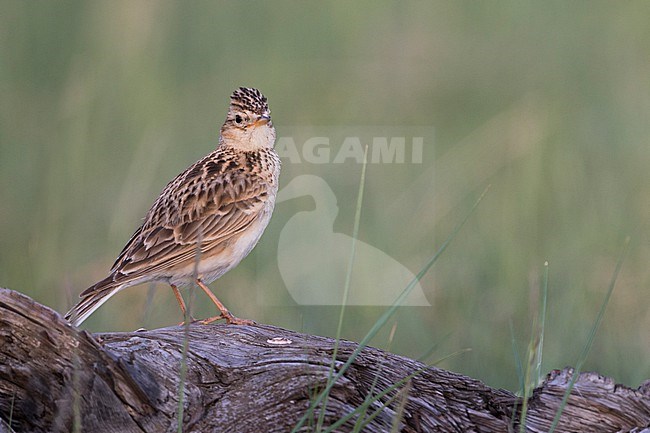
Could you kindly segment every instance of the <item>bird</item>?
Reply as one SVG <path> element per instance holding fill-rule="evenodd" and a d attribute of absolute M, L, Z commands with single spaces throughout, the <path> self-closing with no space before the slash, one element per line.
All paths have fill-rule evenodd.
<path fill-rule="evenodd" d="M 170 285 L 185 318 L 188 311 L 179 288 L 193 284 L 201 288 L 216 306 L 221 314 L 201 321 L 207 324 L 224 318 L 228 324 L 249 325 L 254 321 L 235 317 L 214 294 L 207 285 L 235 267 L 256 245 L 270 220 L 274 207 L 282 162 L 274 148 L 276 133 L 271 118 L 267 98 L 256 88 L 240 87 L 231 94 L 228 113 L 221 129 L 216 149 L 190 166 L 167 184 L 146 214 L 141 225 L 126 244 L 110 270 L 109 275 L 81 293 L 80 300 L 65 316 L 74 326 L 78 326 L 111 297 L 125 288 L 148 282 L 162 282 Z"/>

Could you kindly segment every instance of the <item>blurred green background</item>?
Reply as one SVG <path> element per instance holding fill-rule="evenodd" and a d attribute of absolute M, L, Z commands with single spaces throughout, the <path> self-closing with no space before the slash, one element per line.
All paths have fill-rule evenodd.
<path fill-rule="evenodd" d="M 370 125 L 435 128 L 435 142 L 426 145 L 422 164 L 369 165 L 359 239 L 381 249 L 416 273 L 465 214 L 487 183 L 492 187 L 481 206 L 421 284 L 432 307 L 403 307 L 372 344 L 414 358 L 435 346 L 430 362 L 465 348 L 472 348 L 443 362 L 441 367 L 482 379 L 490 385 L 516 390 L 518 385 L 509 324 L 513 327 L 520 354 L 525 349 L 537 303 L 544 261 L 549 260 L 550 278 L 543 371 L 574 365 L 598 311 L 626 234 L 631 236 L 630 252 L 585 367 L 635 387 L 650 376 L 650 43 L 649 2 L 425 2 L 409 4 L 386 2 L 263 2 L 79 1 L 61 2 L 1 0 L 0 13 L 0 285 L 23 292 L 63 313 L 82 290 L 103 277 L 165 183 L 214 147 L 231 91 L 241 85 L 258 87 L 268 96 L 278 134 L 291 134 L 290 126 L 326 125 L 350 129 Z M 294 305 L 283 290 L 275 255 L 279 233 L 294 213 L 314 207 L 307 197 L 280 203 L 257 249 L 237 268 L 211 286 L 234 313 L 262 322 L 323 335 L 335 335 L 339 308 Z M 94 332 L 174 325 L 182 319 L 169 287 L 146 285 L 117 294 L 83 325 Z M 361 164 L 295 164 L 284 162 L 281 187 L 298 174 L 337 172 L 331 186 L 338 198 L 339 213 L 333 230 L 351 235 Z M 342 337 L 359 341 L 385 309 L 379 307 L 349 307 Z M 215 313 L 203 296 L 197 294 L 199 318 Z M 265 287 L 285 297 L 274 302 L 263 295 Z M 392 342 L 388 330 L 397 324 Z"/>

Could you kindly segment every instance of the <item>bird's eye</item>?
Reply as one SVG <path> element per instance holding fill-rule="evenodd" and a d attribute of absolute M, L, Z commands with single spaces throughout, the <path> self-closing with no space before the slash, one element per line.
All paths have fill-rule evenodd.
<path fill-rule="evenodd" d="M 236 115 L 235 119 L 235 123 L 240 124 L 244 121 L 243 120 L 241 116 L 240 115 Z"/>

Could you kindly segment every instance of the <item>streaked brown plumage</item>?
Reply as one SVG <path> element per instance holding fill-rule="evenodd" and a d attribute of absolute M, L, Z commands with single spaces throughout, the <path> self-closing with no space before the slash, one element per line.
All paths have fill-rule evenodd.
<path fill-rule="evenodd" d="M 234 267 L 252 250 L 269 222 L 277 193 L 280 161 L 274 149 L 275 135 L 266 98 L 255 88 L 239 88 L 232 94 L 229 112 L 220 132 L 219 144 L 215 150 L 182 172 L 165 187 L 146 215 L 143 224 L 135 232 L 118 257 L 107 277 L 81 293 L 82 300 L 67 313 L 66 317 L 75 325 L 79 325 L 94 311 L 113 295 L 124 288 L 151 281 L 170 283 L 183 313 L 187 309 L 177 287 L 196 282 L 219 308 L 221 315 L 204 321 L 209 322 L 224 317 L 228 323 L 245 324 L 252 322 L 234 317 L 206 286 Z"/>

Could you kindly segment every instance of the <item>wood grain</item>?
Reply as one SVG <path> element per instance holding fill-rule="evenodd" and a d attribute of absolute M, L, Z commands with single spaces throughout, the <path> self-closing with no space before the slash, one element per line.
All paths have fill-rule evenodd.
<path fill-rule="evenodd" d="M 182 432 L 286 432 L 292 429 L 327 382 L 335 343 L 332 339 L 303 334 L 267 325 L 241 326 L 191 324 L 187 329 L 181 326 L 137 332 L 90 334 L 73 327 L 52 310 L 15 291 L 0 288 L 0 417 L 3 421 L 0 433 L 10 430 L 8 424 L 17 432 L 66 432 L 71 431 L 92 432 L 176 432 L 178 425 L 179 381 L 184 339 L 188 339 L 187 374 L 183 398 Z M 389 432 L 396 419 L 401 432 L 499 432 L 518 431 L 520 401 L 509 391 L 492 389 L 475 379 L 422 364 L 413 360 L 373 348 L 365 348 L 331 390 L 326 407 L 320 406 L 315 415 L 324 410 L 324 426 L 332 425 L 361 406 L 368 396 L 377 395 L 416 371 L 424 369 L 421 373 L 373 403 L 365 413 L 365 432 Z M 592 373 L 585 373 L 577 382 L 558 431 L 640 431 L 650 425 L 650 394 L 647 386 L 632 390 Z M 547 431 L 572 373 L 570 369 L 552 372 L 528 403 L 527 430 L 533 432 Z M 356 343 L 344 341 L 339 347 L 336 368 L 340 369 L 357 347 Z M 357 413 L 334 431 L 350 431 L 360 419 Z M 315 420 L 309 420 L 300 431 L 314 431 Z"/>

